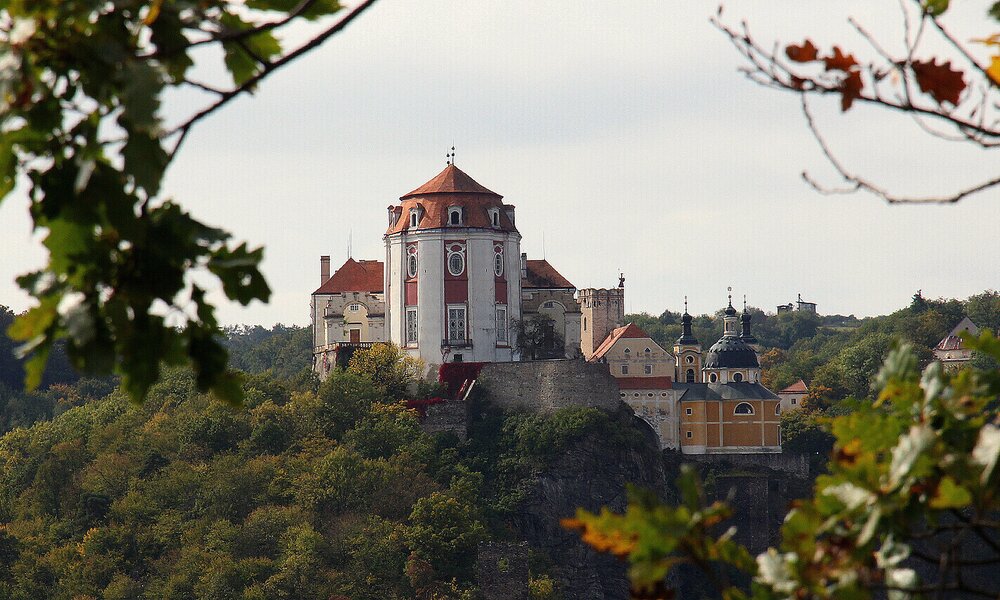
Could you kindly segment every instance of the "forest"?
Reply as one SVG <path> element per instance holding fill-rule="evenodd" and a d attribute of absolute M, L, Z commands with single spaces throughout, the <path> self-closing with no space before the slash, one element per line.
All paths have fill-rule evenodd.
<path fill-rule="evenodd" d="M 235 407 L 198 391 L 191 371 L 172 369 L 141 404 L 133 402 L 114 378 L 79 378 L 55 352 L 44 386 L 32 393 L 20 392 L 20 365 L 4 347 L 0 451 L 0 598 L 189 598 L 206 599 L 311 598 L 475 598 L 475 550 L 480 542 L 511 538 L 509 522 L 525 498 L 531 479 L 582 438 L 595 435 L 626 447 L 642 445 L 635 428 L 596 409 L 563 409 L 551 416 L 503 412 L 484 402 L 475 404 L 466 442 L 450 434 L 429 435 L 420 430 L 417 414 L 400 400 L 439 395 L 436 384 L 420 382 L 398 352 L 360 354 L 320 385 L 310 374 L 310 329 L 282 326 L 230 328 L 226 340 L 233 367 L 243 372 L 244 405 Z M 911 342 L 920 361 L 926 363 L 933 345 L 966 314 L 986 329 L 1000 325 L 1000 294 L 988 291 L 963 301 L 914 298 L 912 304 L 887 316 L 862 319 L 797 312 L 772 315 L 754 309 L 754 331 L 764 347 L 766 382 L 775 389 L 803 377 L 812 387 L 805 411 L 783 421 L 788 451 L 813 452 L 833 445 L 823 421 L 873 397 L 871 382 L 888 351 L 899 341 Z M 559 582 L 551 576 L 552 557 L 534 548 L 530 556 L 532 598 L 559 598 Z M 679 332 L 679 315 L 666 310 L 661 316 L 629 315 L 668 349 Z M 705 348 L 722 333 L 719 314 L 696 317 L 695 332 Z"/>

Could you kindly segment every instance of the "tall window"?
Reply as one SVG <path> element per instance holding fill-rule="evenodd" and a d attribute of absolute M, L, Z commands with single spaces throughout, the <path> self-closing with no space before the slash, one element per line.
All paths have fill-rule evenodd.
<path fill-rule="evenodd" d="M 628 365 L 621 365 L 621 374 L 623 375 L 627 375 L 629 372 Z"/>
<path fill-rule="evenodd" d="M 417 259 L 416 254 L 410 254 L 407 258 L 407 275 L 411 278 L 416 277 L 417 273 Z"/>
<path fill-rule="evenodd" d="M 495 253 L 495 263 L 494 267 L 495 275 L 498 277 L 502 276 L 504 269 L 503 253 Z"/>
<path fill-rule="evenodd" d="M 652 365 L 645 365 L 644 368 L 644 373 L 648 375 L 651 374 L 652 374 Z"/>
<path fill-rule="evenodd" d="M 460 275 L 464 272 L 465 264 L 464 257 L 461 252 L 454 252 L 449 255 L 448 264 L 449 272 L 454 276 Z"/>
<path fill-rule="evenodd" d="M 686 382 L 689 383 L 694 383 L 695 381 L 695 373 L 693 369 L 687 369 L 686 374 Z"/>
<path fill-rule="evenodd" d="M 418 333 L 417 308 L 408 308 L 406 311 L 406 344 L 416 344 L 418 341 Z"/>
<path fill-rule="evenodd" d="M 462 342 L 466 341 L 466 308 L 463 306 L 448 307 L 448 340 L 454 342 Z"/>
<path fill-rule="evenodd" d="M 462 211 L 460 207 L 453 207 L 449 209 L 449 225 L 462 225 Z"/>
<path fill-rule="evenodd" d="M 496 319 L 497 339 L 497 343 L 505 345 L 508 343 L 507 311 L 506 306 L 496 306 Z"/>

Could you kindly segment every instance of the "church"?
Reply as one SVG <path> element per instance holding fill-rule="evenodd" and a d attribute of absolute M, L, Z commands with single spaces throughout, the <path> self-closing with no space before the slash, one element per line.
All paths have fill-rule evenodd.
<path fill-rule="evenodd" d="M 691 330 L 692 319 L 685 308 L 682 333 L 670 354 L 633 324 L 624 324 L 624 277 L 620 275 L 617 287 L 578 289 L 545 260 L 529 260 L 521 250 L 515 208 L 495 192 L 483 186 L 450 162 L 442 172 L 387 207 L 383 260 L 349 259 L 331 274 L 330 256 L 320 257 L 320 286 L 312 293 L 313 367 L 321 379 L 338 366 L 345 366 L 354 350 L 389 340 L 434 371 L 445 362 L 489 363 L 562 358 L 607 363 L 619 386 L 621 397 L 658 433 L 662 447 L 695 454 L 780 452 L 779 398 L 760 384 L 758 351 L 746 307 L 739 318 L 731 300 L 725 311 L 723 335 L 704 355 Z M 519 334 L 531 343 L 518 343 Z"/>

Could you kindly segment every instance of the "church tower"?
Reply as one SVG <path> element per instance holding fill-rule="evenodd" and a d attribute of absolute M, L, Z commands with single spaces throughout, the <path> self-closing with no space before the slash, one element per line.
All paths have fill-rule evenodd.
<path fill-rule="evenodd" d="M 674 353 L 676 360 L 676 374 L 675 381 L 682 383 L 699 383 L 701 370 L 701 348 L 700 343 L 692 333 L 692 316 L 688 313 L 687 298 L 685 296 L 685 311 L 682 317 L 682 334 L 676 341 L 674 345 Z"/>
<path fill-rule="evenodd" d="M 745 340 L 741 339 L 738 324 L 737 310 L 732 306 L 730 293 L 728 305 L 724 312 L 724 332 L 722 338 L 712 345 L 705 357 L 703 370 L 703 383 L 738 383 L 743 382 L 756 383 L 760 381 L 760 368 L 757 353 Z M 745 331 L 749 336 L 749 314 L 744 312 L 746 318 L 744 321 Z"/>
<path fill-rule="evenodd" d="M 510 323 L 521 318 L 520 235 L 514 224 L 514 207 L 503 203 L 502 196 L 482 186 L 449 161 L 448 166 L 430 181 L 401 197 L 399 204 L 388 206 L 388 228 L 385 235 L 385 285 L 387 337 L 412 356 L 419 357 L 430 367 L 446 362 L 507 362 L 518 359 Z"/>
<path fill-rule="evenodd" d="M 752 348 L 757 355 L 759 363 L 759 360 L 761 352 L 761 347 L 757 338 L 751 333 L 751 325 L 752 317 L 748 310 L 745 295 L 744 297 L 744 305 L 741 317 L 741 325 L 742 325 L 740 337 L 741 340 Z"/>

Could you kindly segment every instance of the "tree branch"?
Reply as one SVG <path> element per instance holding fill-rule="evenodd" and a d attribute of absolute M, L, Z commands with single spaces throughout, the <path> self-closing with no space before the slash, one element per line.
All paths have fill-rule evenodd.
<path fill-rule="evenodd" d="M 168 154 L 168 163 L 173 160 L 193 126 L 241 94 L 250 91 L 261 81 L 282 67 L 320 46 L 328 39 L 342 30 L 377 1 L 375 0 L 365 0 L 342 19 L 300 47 L 277 60 L 264 66 L 261 71 L 234 89 L 222 92 L 218 100 L 195 114 L 187 120 L 161 136 L 165 139 L 178 135 L 176 143 Z"/>

